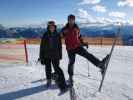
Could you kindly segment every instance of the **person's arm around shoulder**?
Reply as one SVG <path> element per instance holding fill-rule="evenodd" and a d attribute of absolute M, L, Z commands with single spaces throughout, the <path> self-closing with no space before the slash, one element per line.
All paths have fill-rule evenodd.
<path fill-rule="evenodd" d="M 68 32 L 68 30 L 65 26 L 64 29 L 63 27 L 60 33 L 62 38 L 64 38 Z"/>

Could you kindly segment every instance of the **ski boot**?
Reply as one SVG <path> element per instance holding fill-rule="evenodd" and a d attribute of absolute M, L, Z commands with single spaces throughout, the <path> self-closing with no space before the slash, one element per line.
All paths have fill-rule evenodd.
<path fill-rule="evenodd" d="M 62 88 L 60 88 L 60 91 L 59 95 L 62 95 L 68 91 L 70 87 L 69 85 L 66 85 Z"/>
<path fill-rule="evenodd" d="M 73 87 L 73 77 L 71 76 L 69 76 L 69 87 Z"/>
<path fill-rule="evenodd" d="M 48 79 L 47 82 L 46 86 L 47 86 L 48 89 L 51 85 L 51 79 Z"/>
<path fill-rule="evenodd" d="M 103 59 L 99 65 L 99 67 L 101 70 L 101 74 L 103 75 L 105 71 L 106 64 L 109 57 L 109 54 L 104 58 Z"/>

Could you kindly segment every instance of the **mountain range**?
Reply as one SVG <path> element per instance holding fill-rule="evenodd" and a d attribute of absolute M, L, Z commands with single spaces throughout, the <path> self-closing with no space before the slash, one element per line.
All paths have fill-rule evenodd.
<path fill-rule="evenodd" d="M 7 28 L 3 26 L 0 23 L 0 38 L 38 38 L 42 37 L 43 33 L 46 31 L 46 27 L 39 26 L 33 27 L 34 26 L 17 27 L 13 27 Z M 83 36 L 96 37 L 100 36 L 105 37 L 115 37 L 115 36 L 118 31 L 119 26 L 114 24 L 99 24 L 95 23 L 95 24 L 82 23 L 78 23 L 79 27 L 80 27 L 81 33 Z M 133 45 L 133 25 L 125 24 L 121 26 L 121 36 L 123 40 L 125 45 Z M 58 29 L 59 32 L 63 26 L 64 25 L 57 25 Z"/>

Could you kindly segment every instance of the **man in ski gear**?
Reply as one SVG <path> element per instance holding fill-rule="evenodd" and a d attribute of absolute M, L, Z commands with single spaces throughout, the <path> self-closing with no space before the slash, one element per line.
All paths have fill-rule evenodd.
<path fill-rule="evenodd" d="M 42 40 L 41 38 L 40 51 L 39 60 L 40 60 L 42 65 L 45 65 L 46 76 L 47 82 L 47 86 L 48 88 L 51 84 L 52 73 L 51 64 L 53 65 L 54 70 L 56 74 L 54 75 L 57 75 L 55 81 L 56 79 L 57 84 L 60 89 L 61 92 L 65 92 L 67 89 L 68 88 L 66 82 L 65 83 L 65 79 L 62 69 L 58 66 L 60 65 L 60 61 L 62 58 L 62 46 L 60 34 L 56 31 L 56 26 L 54 21 L 49 21 L 48 23 L 47 30 L 43 35 Z"/>
<path fill-rule="evenodd" d="M 63 38 L 64 36 L 67 51 L 69 60 L 68 68 L 69 80 L 71 85 L 73 85 L 73 76 L 74 66 L 76 54 L 77 54 L 84 57 L 85 58 L 96 66 L 101 69 L 101 74 L 103 74 L 105 67 L 104 68 L 105 64 L 105 63 L 108 57 L 108 55 L 101 61 L 93 55 L 89 53 L 86 49 L 85 49 L 82 47 L 87 45 L 87 44 L 83 42 L 82 36 L 80 34 L 80 30 L 78 26 L 75 22 L 75 16 L 71 14 L 71 15 L 68 16 L 68 22 L 64 28 L 63 28 L 61 32 L 62 32 Z"/>

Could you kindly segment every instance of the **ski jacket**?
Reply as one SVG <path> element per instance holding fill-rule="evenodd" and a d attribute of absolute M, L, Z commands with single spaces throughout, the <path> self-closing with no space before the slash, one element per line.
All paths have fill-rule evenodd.
<path fill-rule="evenodd" d="M 52 33 L 48 31 L 46 32 L 45 32 L 41 40 L 40 49 L 40 60 L 51 59 L 61 59 L 62 57 L 62 47 L 61 38 L 60 34 L 59 34 L 56 32 Z"/>
<path fill-rule="evenodd" d="M 62 30 L 65 41 L 66 46 L 67 50 L 76 49 L 78 47 L 80 47 L 81 43 L 81 42 L 79 38 L 80 36 L 80 32 L 79 28 L 75 28 L 77 27 L 73 28 L 63 28 Z"/>

